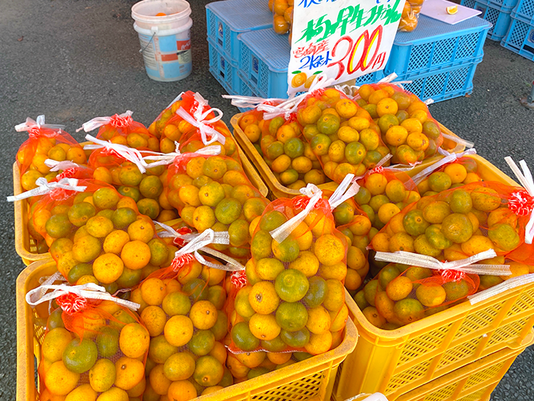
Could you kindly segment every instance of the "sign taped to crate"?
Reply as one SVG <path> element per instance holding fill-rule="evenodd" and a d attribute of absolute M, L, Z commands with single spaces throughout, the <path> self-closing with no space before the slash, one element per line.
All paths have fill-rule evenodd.
<path fill-rule="evenodd" d="M 351 0 L 296 0 L 294 6 L 290 59 L 288 70 L 288 94 L 291 95 L 309 88 L 317 74 L 324 73 L 336 83 L 345 82 L 385 68 L 390 53 L 404 6 L 405 0 L 362 0 L 356 3 Z"/>

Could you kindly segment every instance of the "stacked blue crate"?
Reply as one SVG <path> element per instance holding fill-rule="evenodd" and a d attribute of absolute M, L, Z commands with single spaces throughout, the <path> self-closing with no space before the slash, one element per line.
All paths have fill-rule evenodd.
<path fill-rule="evenodd" d="M 272 26 L 273 17 L 264 0 L 229 0 L 213 2 L 206 6 L 207 36 L 208 40 L 210 71 L 229 94 L 240 94 L 247 89 L 243 87 L 242 81 L 238 76 L 238 69 L 239 49 L 237 36 L 242 33 L 258 29 L 264 29 Z"/>
<path fill-rule="evenodd" d="M 502 46 L 530 60 L 534 60 L 534 0 L 520 0 L 516 6 L 512 11 L 511 16 L 511 24 L 508 32 L 501 42 Z"/>
<path fill-rule="evenodd" d="M 496 41 L 501 41 L 508 31 L 511 20 L 511 13 L 518 0 L 462 0 L 461 5 L 481 11 L 480 17 L 490 22 L 493 26 L 488 33 L 488 39 Z"/>
<path fill-rule="evenodd" d="M 286 35 L 278 35 L 271 29 L 265 29 L 246 33 L 239 35 L 240 47 L 240 53 L 239 68 L 240 72 L 248 84 L 258 96 L 266 98 L 287 98 L 288 83 L 287 81 L 288 67 L 290 56 L 290 46 Z M 384 76 L 381 70 L 378 72 L 368 74 L 361 77 L 356 80 L 356 84 L 371 83 L 378 82 Z"/>
<path fill-rule="evenodd" d="M 385 68 L 386 76 L 395 72 L 398 76 L 397 81 L 412 81 L 405 85 L 406 89 L 415 94 L 423 100 L 432 99 L 437 102 L 466 95 L 472 92 L 473 86 L 472 81 L 477 65 L 482 61 L 484 43 L 491 24 L 482 18 L 474 17 L 458 24 L 452 25 L 420 15 L 417 28 L 412 32 L 398 32 L 396 36 L 389 60 Z"/>

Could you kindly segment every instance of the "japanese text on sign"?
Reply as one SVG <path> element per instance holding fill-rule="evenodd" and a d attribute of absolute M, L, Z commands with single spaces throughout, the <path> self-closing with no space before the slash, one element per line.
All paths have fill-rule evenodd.
<path fill-rule="evenodd" d="M 337 82 L 343 82 L 384 68 L 390 52 L 404 5 L 404 0 L 361 0 L 357 5 L 351 0 L 301 0 L 295 3 L 292 36 L 292 47 L 288 72 L 289 94 L 303 90 L 303 84 L 312 82 L 314 75 L 322 72 Z"/>

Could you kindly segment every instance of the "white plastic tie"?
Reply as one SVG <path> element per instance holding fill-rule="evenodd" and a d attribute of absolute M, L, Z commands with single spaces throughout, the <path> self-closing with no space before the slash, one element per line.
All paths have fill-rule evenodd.
<path fill-rule="evenodd" d="M 313 184 L 308 184 L 305 188 L 301 188 L 300 191 L 303 195 L 307 196 L 310 200 L 306 206 L 302 211 L 286 222 L 277 228 L 271 231 L 270 232 L 271 237 L 279 243 L 283 242 L 291 233 L 306 217 L 313 209 L 317 203 L 322 197 L 322 191 L 318 187 Z"/>
<path fill-rule="evenodd" d="M 243 108 L 256 108 L 262 104 L 266 104 L 270 103 L 277 104 L 281 103 L 285 101 L 285 99 L 281 99 L 275 98 L 268 99 L 257 97 L 250 96 L 232 95 L 222 95 L 223 98 L 231 100 L 231 104 L 236 107 Z"/>
<path fill-rule="evenodd" d="M 488 275 L 506 276 L 512 274 L 508 265 L 493 264 L 489 265 L 483 264 L 474 264 L 480 261 L 497 256 L 494 250 L 490 249 L 461 260 L 446 262 L 442 262 L 430 256 L 417 254 L 403 251 L 398 251 L 393 253 L 383 252 L 376 252 L 375 260 L 403 264 L 411 266 L 416 266 L 438 270 L 454 270 L 463 272 L 467 274 Z"/>
<path fill-rule="evenodd" d="M 95 142 L 92 144 L 88 144 L 84 146 L 84 150 L 86 149 L 90 150 L 103 149 L 133 163 L 137 166 L 141 173 L 145 173 L 148 165 L 144 160 L 143 154 L 139 150 L 120 144 L 109 141 L 100 140 L 88 134 L 84 137 L 89 141 Z"/>
<path fill-rule="evenodd" d="M 534 197 L 534 182 L 533 177 L 529 168 L 525 161 L 521 160 L 519 163 L 522 169 L 522 172 L 510 156 L 506 156 L 505 160 L 508 164 L 521 184 L 531 197 Z M 530 217 L 528 222 L 525 228 L 525 244 L 532 244 L 534 236 L 534 208 L 530 213 Z"/>
<path fill-rule="evenodd" d="M 216 232 L 211 229 L 207 229 L 203 233 L 199 234 L 178 251 L 176 251 L 174 260 L 178 260 L 183 257 L 189 254 L 193 255 L 198 262 L 209 267 L 227 271 L 236 271 L 245 270 L 244 266 L 235 260 L 223 254 L 218 254 L 219 257 L 228 263 L 225 265 L 212 263 L 206 260 L 198 251 L 202 250 L 208 253 L 212 251 L 211 249 L 206 247 L 210 244 L 217 243 L 223 244 L 224 243 L 229 244 L 229 236 L 228 232 Z M 222 241 L 226 241 L 225 236 L 227 236 L 227 242 L 220 242 Z M 216 241 L 216 235 L 218 239 Z"/>
<path fill-rule="evenodd" d="M 24 123 L 19 124 L 14 127 L 17 132 L 25 132 L 35 130 L 42 128 L 47 128 L 56 130 L 60 130 L 64 129 L 64 125 L 56 124 L 45 124 L 45 115 L 39 115 L 36 120 L 34 120 L 28 117 Z"/>
<path fill-rule="evenodd" d="M 83 285 L 72 286 L 64 284 L 60 284 L 56 285 L 52 284 L 44 284 L 28 292 L 25 297 L 28 304 L 33 307 L 37 305 L 54 299 L 66 294 L 73 293 L 81 297 L 88 299 L 106 300 L 111 301 L 135 311 L 139 309 L 140 305 L 136 303 L 118 298 L 114 297 L 110 294 L 106 292 L 105 288 L 92 283 L 88 283 Z M 52 290 L 52 292 L 46 293 L 47 290 Z"/>
<path fill-rule="evenodd" d="M 179 233 L 171 227 L 163 223 L 157 221 L 153 221 L 155 224 L 160 226 L 163 230 L 158 233 L 159 236 L 163 238 L 176 238 L 183 239 L 184 241 L 189 243 L 202 234 L 197 233 L 183 234 Z M 230 240 L 229 234 L 227 231 L 217 232 L 213 231 L 213 237 L 210 236 L 211 243 L 215 244 L 230 245 Z"/>
<path fill-rule="evenodd" d="M 71 161 L 65 160 L 67 161 L 58 161 L 51 159 L 46 159 L 44 163 L 47 167 L 49 167 L 52 172 L 63 170 L 72 169 L 72 168 L 76 169 L 80 167 L 79 165 Z"/>
<path fill-rule="evenodd" d="M 388 399 L 382 393 L 378 393 L 378 392 L 373 394 L 363 393 L 347 399 L 344 401 L 388 401 Z"/>
<path fill-rule="evenodd" d="M 456 143 L 464 146 L 467 148 L 472 148 L 474 147 L 474 143 L 472 142 L 459 137 L 442 132 L 441 134 L 443 137 L 448 139 Z"/>
<path fill-rule="evenodd" d="M 326 74 L 322 73 L 317 75 L 307 92 L 285 101 L 276 106 L 262 104 L 257 107 L 257 110 L 264 111 L 264 119 L 269 120 L 278 116 L 283 116 L 286 120 L 297 111 L 298 107 L 304 100 L 307 96 L 312 95 L 315 91 L 327 88 L 333 84 L 335 80 L 332 78 L 327 78 Z"/>
<path fill-rule="evenodd" d="M 433 172 L 445 165 L 452 163 L 456 161 L 462 157 L 469 155 L 473 155 L 477 153 L 475 148 L 470 148 L 463 152 L 457 153 L 450 153 L 443 149 L 439 148 L 438 151 L 440 154 L 444 156 L 442 159 L 431 165 L 412 177 L 412 179 L 417 186 L 421 182 Z"/>
<path fill-rule="evenodd" d="M 86 132 L 92 131 L 102 126 L 110 124 L 113 120 L 118 117 L 112 116 L 107 116 L 105 117 L 96 117 L 84 123 L 81 127 L 76 130 L 76 132 L 83 130 Z M 125 121 L 134 113 L 128 109 L 125 113 L 119 115 L 115 115 L 119 117 L 117 118 L 125 119 Z"/>
<path fill-rule="evenodd" d="M 360 187 L 357 183 L 357 178 L 355 178 L 354 174 L 347 174 L 344 179 L 334 192 L 330 197 L 328 201 L 332 210 L 333 210 L 348 199 L 349 199 L 356 195 L 359 191 Z"/>
<path fill-rule="evenodd" d="M 38 187 L 20 194 L 12 196 L 8 196 L 7 199 L 8 202 L 12 202 L 20 200 L 29 198 L 35 196 L 39 196 L 47 194 L 56 189 L 63 189 L 67 190 L 80 192 L 84 192 L 87 187 L 85 186 L 78 186 L 78 179 L 72 178 L 64 178 L 59 181 L 55 182 L 49 182 L 43 177 L 39 177 L 35 182 Z"/>
<path fill-rule="evenodd" d="M 474 305 L 478 303 L 493 297 L 501 293 L 506 292 L 513 289 L 518 287 L 524 285 L 534 282 L 534 274 L 525 274 L 527 275 L 516 276 L 504 281 L 501 283 L 487 289 L 474 294 L 467 297 L 472 305 Z"/>

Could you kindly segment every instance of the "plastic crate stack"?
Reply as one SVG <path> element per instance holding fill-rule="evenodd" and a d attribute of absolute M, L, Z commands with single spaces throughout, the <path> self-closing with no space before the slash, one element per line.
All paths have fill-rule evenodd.
<path fill-rule="evenodd" d="M 488 39 L 496 41 L 501 41 L 508 31 L 511 21 L 511 13 L 518 0 L 462 0 L 461 5 L 481 11 L 481 17 L 490 22 L 493 26 L 488 33 Z"/>
<path fill-rule="evenodd" d="M 502 46 L 530 60 L 534 60 L 534 0 L 520 0 L 511 13 L 511 22 L 508 32 L 501 42 Z"/>
<path fill-rule="evenodd" d="M 390 57 L 385 69 L 386 76 L 395 72 L 398 76 L 397 81 L 412 81 L 404 85 L 405 89 L 415 94 L 423 100 L 432 99 L 437 102 L 466 95 L 472 93 L 473 87 L 472 81 L 477 65 L 482 61 L 484 43 L 491 25 L 488 21 L 478 17 L 474 17 L 455 25 L 448 24 L 420 15 L 417 28 L 411 32 L 398 32 L 396 36 Z"/>
<path fill-rule="evenodd" d="M 273 18 L 264 0 L 230 0 L 214 2 L 206 5 L 207 31 L 209 55 L 210 72 L 229 94 L 238 94 L 248 96 L 258 96 L 243 81 L 238 74 L 239 61 L 240 55 L 239 50 L 238 35 L 245 32 L 272 27 Z"/>
<path fill-rule="evenodd" d="M 209 52 L 210 71 L 229 94 L 236 94 L 248 96 L 257 96 L 265 98 L 287 98 L 287 71 L 289 62 L 290 48 L 287 35 L 277 35 L 272 28 L 272 15 L 268 8 L 267 0 L 228 0 L 210 3 L 206 6 Z M 381 71 L 360 77 L 357 81 L 358 84 L 377 82 L 385 76 Z"/>

